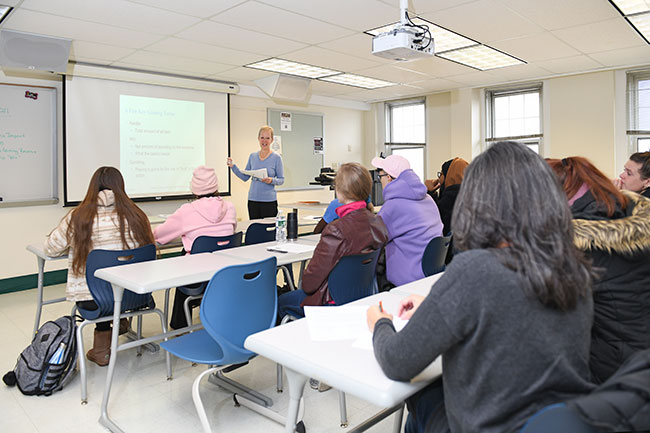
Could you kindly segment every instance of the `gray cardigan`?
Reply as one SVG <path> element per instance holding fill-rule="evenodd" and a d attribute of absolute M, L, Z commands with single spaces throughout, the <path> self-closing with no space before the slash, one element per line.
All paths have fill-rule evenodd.
<path fill-rule="evenodd" d="M 520 286 L 518 275 L 501 264 L 490 250 L 473 250 L 457 255 L 403 330 L 396 334 L 390 321 L 384 318 L 377 322 L 373 338 L 375 355 L 385 374 L 391 379 L 405 381 L 414 377 L 439 355 L 443 356 L 443 375 L 446 415 L 451 432 L 472 432 L 501 433 L 518 431 L 529 417 L 543 407 L 590 391 L 594 387 L 588 382 L 589 372 L 588 361 L 593 307 L 591 297 L 580 302 L 576 310 L 565 313 L 544 307 L 536 298 L 526 296 Z"/>

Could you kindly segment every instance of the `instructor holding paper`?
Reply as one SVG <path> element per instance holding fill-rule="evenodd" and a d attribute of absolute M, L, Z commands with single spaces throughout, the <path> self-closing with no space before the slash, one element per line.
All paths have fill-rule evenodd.
<path fill-rule="evenodd" d="M 258 138 L 260 150 L 250 154 L 245 170 L 240 170 L 233 162 L 231 157 L 227 158 L 227 164 L 236 176 L 245 181 L 252 177 L 248 198 L 248 205 L 249 219 L 258 219 L 266 217 L 273 217 L 277 216 L 278 206 L 275 185 L 282 185 L 284 181 L 283 164 L 281 156 L 273 152 L 270 147 L 274 137 L 273 130 L 270 126 L 262 126 L 258 133 Z"/>

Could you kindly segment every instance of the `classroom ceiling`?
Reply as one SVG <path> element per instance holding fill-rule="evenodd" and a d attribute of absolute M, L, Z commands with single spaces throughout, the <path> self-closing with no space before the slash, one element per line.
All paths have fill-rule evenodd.
<path fill-rule="evenodd" d="M 370 90 L 319 81 L 312 82 L 312 94 L 366 102 L 403 98 L 458 88 L 496 85 L 509 82 L 539 79 L 551 76 L 650 64 L 650 45 L 633 29 L 608 0 L 413 0 L 414 11 L 422 18 L 524 60 L 526 64 L 485 71 L 480 71 L 437 57 L 407 62 L 385 60 L 371 54 L 371 36 L 362 32 L 399 20 L 399 0 L 19 0 L 0 0 L 4 4 L 16 8 L 2 24 L 2 28 L 73 39 L 70 60 L 173 73 L 254 85 L 254 80 L 273 74 L 242 66 L 271 56 L 400 83 L 394 86 Z"/>

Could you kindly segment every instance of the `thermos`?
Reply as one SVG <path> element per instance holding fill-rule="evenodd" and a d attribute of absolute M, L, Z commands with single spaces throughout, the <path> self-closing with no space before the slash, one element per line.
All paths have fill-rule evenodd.
<path fill-rule="evenodd" d="M 293 212 L 288 213 L 287 220 L 287 240 L 296 240 L 298 233 L 298 221 L 297 216 L 298 214 L 297 209 L 293 209 Z"/>

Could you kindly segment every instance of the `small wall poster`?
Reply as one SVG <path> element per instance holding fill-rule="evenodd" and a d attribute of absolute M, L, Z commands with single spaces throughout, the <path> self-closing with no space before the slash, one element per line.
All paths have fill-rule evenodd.
<path fill-rule="evenodd" d="M 275 134 L 273 143 L 271 145 L 271 149 L 275 152 L 281 155 L 282 153 L 282 145 L 281 136 Z"/>
<path fill-rule="evenodd" d="M 323 138 L 321 137 L 314 137 L 314 154 L 324 154 Z"/>
<path fill-rule="evenodd" d="M 283 131 L 292 131 L 292 116 L 290 112 L 281 112 L 280 115 L 280 130 Z"/>

